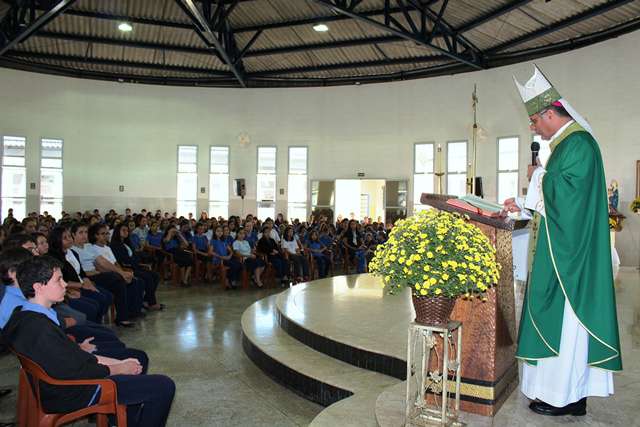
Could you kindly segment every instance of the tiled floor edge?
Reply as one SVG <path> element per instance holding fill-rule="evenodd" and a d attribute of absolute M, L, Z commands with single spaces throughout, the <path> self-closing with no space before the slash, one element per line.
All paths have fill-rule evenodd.
<path fill-rule="evenodd" d="M 345 343 L 335 341 L 306 329 L 294 321 L 288 318 L 285 314 L 281 312 L 280 308 L 276 303 L 276 312 L 277 320 L 281 328 L 291 336 L 302 343 L 315 350 L 357 367 L 373 371 L 397 378 L 401 380 L 406 380 L 406 361 L 398 359 L 392 356 L 377 353 L 351 346 Z"/>
<path fill-rule="evenodd" d="M 247 337 L 243 331 L 242 336 L 242 346 L 247 357 L 266 374 L 275 381 L 305 398 L 326 407 L 343 399 L 354 395 L 351 391 L 345 390 L 323 382 L 318 379 L 312 378 L 293 369 L 276 360 L 264 352 Z"/>

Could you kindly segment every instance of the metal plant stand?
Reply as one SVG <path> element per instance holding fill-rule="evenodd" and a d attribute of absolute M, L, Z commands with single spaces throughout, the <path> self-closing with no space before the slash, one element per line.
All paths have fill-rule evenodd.
<path fill-rule="evenodd" d="M 458 321 L 450 321 L 447 325 L 437 326 L 428 326 L 410 322 L 408 330 L 407 365 L 406 414 L 405 426 L 427 426 L 431 425 L 452 426 L 462 426 L 466 424 L 458 421 L 460 401 L 462 333 L 462 324 Z M 454 377 L 455 381 L 449 378 Z"/>

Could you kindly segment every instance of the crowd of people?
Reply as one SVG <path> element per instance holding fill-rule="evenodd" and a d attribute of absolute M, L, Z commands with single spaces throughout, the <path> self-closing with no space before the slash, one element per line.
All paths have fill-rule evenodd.
<path fill-rule="evenodd" d="M 58 222 L 48 215 L 31 214 L 20 223 L 9 215 L 0 231 L 0 246 L 14 234 L 29 234 L 41 250 L 40 243 L 45 243 L 54 228 L 66 227 L 71 235 L 71 247 L 55 252 L 70 259 L 72 253 L 87 275 L 98 280 L 100 286 L 113 288 L 113 275 L 103 276 L 104 272 L 117 273 L 124 282 L 134 284 L 129 304 L 134 315 L 142 305 L 157 309 L 163 308 L 155 299 L 155 291 L 161 278 L 153 271 L 159 271 L 159 266 L 168 261 L 176 267 L 181 285 L 188 286 L 195 280 L 212 281 L 216 269 L 223 271 L 227 289 L 237 289 L 244 271 L 256 287 L 264 287 L 263 278 L 265 271 L 270 270 L 278 281 L 284 285 L 314 278 L 324 278 L 338 266 L 351 268 L 358 273 L 365 272 L 378 244 L 386 241 L 389 225 L 366 218 L 362 221 L 340 218 L 334 223 L 325 216 L 312 217 L 306 223 L 295 219 L 288 223 L 280 213 L 275 219 L 267 218 L 263 221 L 250 214 L 245 217 L 211 218 L 203 211 L 197 220 L 191 213 L 186 218 L 158 211 L 154 213 L 144 210 L 134 214 L 129 208 L 121 215 L 112 210 L 102 216 L 97 209 L 91 212 L 64 213 Z M 193 278 L 196 264 L 202 265 L 203 277 Z M 129 318 L 118 316 L 118 321 L 127 323 Z"/>
<path fill-rule="evenodd" d="M 116 384 L 119 403 L 128 405 L 128 423 L 132 426 L 160 426 L 165 424 L 175 392 L 174 382 L 166 376 L 147 374 L 149 359 L 144 351 L 127 347 L 104 322 L 110 313 L 115 326 L 129 328 L 151 312 L 161 312 L 165 307 L 158 299 L 156 292 L 165 272 L 161 265 L 172 264 L 182 286 L 190 286 L 193 281 L 212 282 L 216 270 L 226 289 L 237 289 L 243 274 L 258 288 L 264 287 L 264 277 L 270 277 L 283 286 L 317 277 L 323 279 L 340 267 L 360 273 L 365 272 L 377 245 L 386 240 L 388 228 L 384 223 L 340 218 L 334 223 L 324 216 L 313 217 L 307 222 L 285 220 L 282 214 L 262 221 L 254 216 L 222 218 L 210 218 L 203 211 L 199 219 L 143 210 L 134 214 L 128 208 L 123 215 L 110 210 L 104 216 L 97 210 L 64 214 L 57 220 L 45 212 L 41 215 L 33 212 L 19 222 L 10 212 L 0 228 L 0 271 L 4 285 L 0 291 L 0 326 L 4 343 L 37 363 L 55 379 L 111 378 Z M 42 388 L 42 400 L 45 409 L 52 412 L 68 412 L 96 403 L 101 391 L 95 387 L 50 387 Z M 194 270 L 203 272 L 202 277 L 195 277 Z"/>

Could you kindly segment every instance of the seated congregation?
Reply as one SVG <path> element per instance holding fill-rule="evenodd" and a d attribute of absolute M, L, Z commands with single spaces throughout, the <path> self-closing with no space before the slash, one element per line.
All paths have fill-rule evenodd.
<path fill-rule="evenodd" d="M 296 219 L 289 224 L 282 215 L 262 221 L 254 216 L 209 219 L 204 211 L 198 220 L 143 210 L 137 215 L 128 210 L 122 216 L 112 210 L 103 217 L 99 211 L 63 215 L 59 221 L 48 215 L 31 214 L 20 222 L 9 215 L 0 229 L 0 271 L 4 283 L 0 292 L 0 325 L 4 342 L 20 359 L 23 365 L 33 362 L 54 380 L 86 380 L 90 384 L 72 386 L 41 384 L 39 397 L 44 413 L 67 413 L 98 407 L 109 391 L 90 381 L 111 380 L 117 392 L 117 405 L 123 408 L 129 426 L 161 426 L 165 424 L 175 392 L 175 385 L 168 376 L 148 374 L 149 358 L 144 351 L 127 347 L 107 323 L 108 318 L 115 326 L 130 328 L 154 311 L 161 316 L 165 305 L 159 302 L 156 291 L 163 281 L 187 287 L 194 283 L 208 284 L 217 281 L 225 289 L 288 285 L 334 274 L 365 272 L 378 244 L 386 241 L 388 229 L 383 223 L 340 219 L 334 224 L 322 216 L 303 223 Z"/>

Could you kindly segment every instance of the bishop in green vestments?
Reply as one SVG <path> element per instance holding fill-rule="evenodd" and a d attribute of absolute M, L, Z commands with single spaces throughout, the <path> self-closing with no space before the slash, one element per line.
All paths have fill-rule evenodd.
<path fill-rule="evenodd" d="M 522 383 L 522 392 L 533 401 L 530 406 L 533 411 L 545 415 L 585 415 L 587 396 L 607 396 L 613 393 L 613 380 L 611 372 L 622 370 L 613 280 L 606 186 L 601 153 L 588 124 L 556 91 L 536 67 L 534 76 L 524 86 L 517 84 L 529 115 L 532 130 L 550 143 L 551 154 L 533 174 L 530 192 L 539 196 L 525 206 L 516 206 L 516 201 L 506 201 L 507 210 L 530 208 L 534 212 L 535 234 L 532 242 L 534 253 L 522 312 L 516 357 L 524 361 Z"/>

